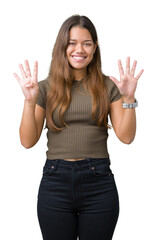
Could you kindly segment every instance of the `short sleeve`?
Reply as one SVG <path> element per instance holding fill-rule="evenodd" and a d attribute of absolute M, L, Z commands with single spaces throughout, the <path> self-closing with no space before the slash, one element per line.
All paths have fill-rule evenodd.
<path fill-rule="evenodd" d="M 36 105 L 37 104 L 43 108 L 46 109 L 46 102 L 47 94 L 49 86 L 48 81 L 46 78 L 45 80 L 43 80 L 38 83 L 39 89 L 39 93 L 38 97 L 36 101 Z"/>
<path fill-rule="evenodd" d="M 107 89 L 108 94 L 110 102 L 110 103 L 114 102 L 120 99 L 122 96 L 119 91 L 119 90 L 113 81 L 108 77 L 105 78 L 105 82 Z"/>

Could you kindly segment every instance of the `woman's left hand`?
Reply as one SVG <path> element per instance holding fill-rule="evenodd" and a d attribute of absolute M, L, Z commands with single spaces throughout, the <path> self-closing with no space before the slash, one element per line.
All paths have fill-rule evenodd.
<path fill-rule="evenodd" d="M 125 74 L 122 65 L 121 60 L 118 60 L 118 65 L 120 76 L 120 81 L 119 81 L 115 78 L 114 77 L 110 77 L 111 80 L 115 83 L 124 99 L 127 101 L 131 100 L 135 98 L 135 93 L 137 85 L 138 80 L 142 74 L 144 70 L 142 69 L 136 77 L 134 76 L 137 63 L 137 61 L 134 61 L 131 71 L 130 70 L 130 57 L 127 57 L 126 62 L 126 69 Z"/>

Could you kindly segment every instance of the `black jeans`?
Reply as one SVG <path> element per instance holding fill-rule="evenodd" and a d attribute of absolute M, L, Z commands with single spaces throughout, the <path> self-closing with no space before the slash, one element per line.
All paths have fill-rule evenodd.
<path fill-rule="evenodd" d="M 87 158 L 83 160 L 73 161 L 69 161 L 61 159 L 47 160 L 43 169 L 43 176 L 40 185 L 38 195 L 38 202 L 37 206 L 39 222 L 42 234 L 44 240 L 76 240 L 78 235 L 79 240 L 111 240 L 117 221 L 119 213 L 119 201 L 117 189 L 114 178 L 114 176 L 110 168 L 110 160 L 106 158 Z"/>

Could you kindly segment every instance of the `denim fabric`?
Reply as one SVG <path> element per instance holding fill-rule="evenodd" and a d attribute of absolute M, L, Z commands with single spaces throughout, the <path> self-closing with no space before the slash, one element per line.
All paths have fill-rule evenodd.
<path fill-rule="evenodd" d="M 43 170 L 43 174 L 39 188 L 37 209 L 39 222 L 42 234 L 44 240 L 76 240 L 78 236 L 78 240 L 111 240 L 113 235 L 118 218 L 119 212 L 119 201 L 117 189 L 113 174 L 110 167 L 110 160 L 107 158 L 85 158 L 87 159 L 76 161 L 67 161 L 62 159 L 46 160 Z"/>

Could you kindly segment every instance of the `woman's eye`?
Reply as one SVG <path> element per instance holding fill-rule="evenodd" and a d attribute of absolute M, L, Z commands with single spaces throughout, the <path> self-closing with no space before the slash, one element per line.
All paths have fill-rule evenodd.
<path fill-rule="evenodd" d="M 69 42 L 69 45 L 75 45 L 75 43 L 73 42 Z"/>
<path fill-rule="evenodd" d="M 77 44 L 74 42 L 69 42 L 69 45 L 74 46 Z M 82 45 L 87 46 L 91 46 L 91 43 L 85 43 Z"/>
<path fill-rule="evenodd" d="M 84 43 L 85 46 L 91 46 L 91 43 Z"/>

